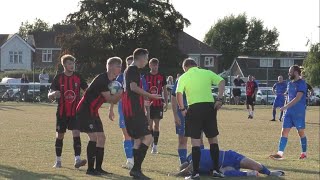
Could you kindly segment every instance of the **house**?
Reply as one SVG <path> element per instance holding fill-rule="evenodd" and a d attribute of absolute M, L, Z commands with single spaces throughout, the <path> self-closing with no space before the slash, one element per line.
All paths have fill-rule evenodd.
<path fill-rule="evenodd" d="M 219 72 L 219 66 L 218 62 L 222 55 L 221 53 L 202 42 L 198 40 L 186 33 L 182 31 L 179 35 L 178 40 L 178 45 L 181 52 L 189 57 L 195 59 L 198 65 L 198 66 L 202 68 L 211 70 L 215 72 Z"/>
<path fill-rule="evenodd" d="M 24 40 L 17 34 L 9 35 L 11 34 L 0 34 L 0 71 L 17 70 L 30 70 L 32 69 L 32 65 L 33 53 L 35 52 L 35 48 L 33 47 Z"/>
<path fill-rule="evenodd" d="M 233 77 L 239 75 L 242 77 L 246 77 L 249 75 L 253 75 L 259 82 L 267 85 L 268 86 L 272 86 L 277 80 L 277 76 L 282 75 L 286 80 L 288 77 L 288 68 L 293 65 L 297 65 L 301 66 L 306 56 L 306 53 L 300 56 L 296 56 L 290 55 L 279 57 L 259 57 L 241 56 L 237 57 L 233 62 L 229 70 L 228 76 Z"/>

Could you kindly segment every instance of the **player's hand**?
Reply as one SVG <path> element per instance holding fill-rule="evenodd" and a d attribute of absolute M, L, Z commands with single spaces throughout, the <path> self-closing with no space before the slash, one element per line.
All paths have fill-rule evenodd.
<path fill-rule="evenodd" d="M 180 126 L 181 125 L 181 121 L 180 118 L 175 116 L 174 118 L 175 122 L 176 127 L 177 126 Z"/>
<path fill-rule="evenodd" d="M 217 111 L 218 110 L 222 107 L 222 102 L 220 101 L 216 101 L 214 105 L 214 107 Z"/>
<path fill-rule="evenodd" d="M 184 117 L 185 117 L 187 113 L 187 109 L 186 109 L 182 111 L 181 112 Z"/>
<path fill-rule="evenodd" d="M 165 113 L 168 109 L 168 103 L 166 103 L 168 102 L 164 103 L 163 110 Z"/>
<path fill-rule="evenodd" d="M 109 120 L 114 121 L 114 116 L 115 118 L 114 112 L 115 111 L 111 110 L 109 112 Z"/>
<path fill-rule="evenodd" d="M 151 106 L 151 104 L 150 100 L 144 100 L 144 106 L 149 107 Z"/>
<path fill-rule="evenodd" d="M 287 108 L 286 106 L 283 107 L 282 108 L 281 106 L 280 111 L 284 111 L 288 109 Z"/>
<path fill-rule="evenodd" d="M 256 95 L 252 95 L 252 98 L 256 97 L 254 96 Z"/>
<path fill-rule="evenodd" d="M 53 94 L 55 98 L 60 98 L 61 94 L 60 91 L 55 91 L 54 94 Z"/>

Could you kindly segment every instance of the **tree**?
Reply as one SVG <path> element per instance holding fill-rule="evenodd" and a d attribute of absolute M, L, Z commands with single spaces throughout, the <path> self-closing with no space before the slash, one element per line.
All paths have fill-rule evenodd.
<path fill-rule="evenodd" d="M 181 60 L 182 56 L 179 52 L 177 38 L 179 33 L 182 32 L 184 27 L 191 23 L 178 12 L 174 8 L 171 4 L 161 0 L 156 0 L 152 1 L 144 0 L 135 1 L 129 0 L 100 0 L 98 1 L 86 0 L 81 1 L 79 11 L 68 15 L 66 21 L 70 24 L 74 24 L 77 28 L 77 33 L 64 39 L 63 49 L 73 52 L 81 64 L 103 63 L 107 57 L 116 56 L 125 57 L 131 54 L 136 47 L 145 47 L 151 52 L 150 57 L 155 57 L 159 58 L 162 67 L 178 67 L 178 60 Z"/>
<path fill-rule="evenodd" d="M 27 21 L 26 22 L 22 22 L 20 28 L 19 27 L 19 32 L 18 34 L 24 39 L 26 39 L 28 35 L 33 33 L 35 32 L 50 31 L 51 27 L 48 23 L 40 19 L 36 18 L 32 24 Z"/>
<path fill-rule="evenodd" d="M 205 36 L 204 41 L 206 43 L 212 47 L 220 51 L 223 55 L 224 60 L 222 64 L 224 69 L 228 69 L 236 56 L 243 55 L 248 55 L 257 56 L 264 55 L 268 52 L 276 52 L 279 45 L 278 40 L 279 33 L 278 33 L 276 27 L 271 30 L 264 27 L 263 23 L 260 19 L 252 18 L 249 22 L 247 19 L 246 14 L 241 14 L 236 17 L 233 15 L 224 17 L 224 18 L 219 20 L 214 26 L 212 26 Z"/>
<path fill-rule="evenodd" d="M 320 85 L 320 47 L 320 43 L 312 45 L 311 45 L 310 49 L 306 58 L 303 63 L 305 76 L 307 82 L 314 86 L 316 86 Z"/>

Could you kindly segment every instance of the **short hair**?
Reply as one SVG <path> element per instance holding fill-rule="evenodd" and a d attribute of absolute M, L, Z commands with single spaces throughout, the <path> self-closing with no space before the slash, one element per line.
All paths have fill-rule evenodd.
<path fill-rule="evenodd" d="M 112 57 L 108 59 L 106 63 L 108 65 L 106 66 L 117 64 L 122 64 L 122 59 L 119 57 Z"/>
<path fill-rule="evenodd" d="M 296 65 L 292 65 L 294 66 L 291 66 L 295 72 L 296 70 L 300 76 L 301 74 L 301 70 L 300 66 Z"/>
<path fill-rule="evenodd" d="M 157 64 L 158 65 L 159 64 L 159 60 L 156 58 L 152 58 L 149 62 L 149 64 Z"/>
<path fill-rule="evenodd" d="M 140 48 L 138 48 L 134 50 L 133 55 L 133 59 L 136 60 L 138 56 L 146 55 L 150 54 L 149 53 L 147 49 Z"/>
<path fill-rule="evenodd" d="M 66 54 L 62 56 L 61 59 L 61 63 L 63 66 L 66 62 L 67 61 L 69 60 L 75 62 L 76 58 L 73 56 L 69 54 Z"/>
<path fill-rule="evenodd" d="M 182 65 L 184 66 L 182 67 L 196 67 L 197 65 L 196 61 L 195 60 L 191 58 L 188 58 L 184 60 Z"/>
<path fill-rule="evenodd" d="M 126 63 L 129 63 L 127 62 L 131 60 L 132 62 L 133 60 L 133 55 L 131 55 L 126 58 Z"/>

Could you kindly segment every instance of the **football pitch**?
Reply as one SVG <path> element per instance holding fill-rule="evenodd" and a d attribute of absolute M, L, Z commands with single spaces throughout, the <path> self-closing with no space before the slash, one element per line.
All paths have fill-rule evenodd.
<path fill-rule="evenodd" d="M 104 125 L 105 134 L 107 136 L 103 166 L 104 169 L 113 173 L 113 175 L 93 177 L 85 175 L 86 167 L 83 167 L 78 170 L 74 169 L 73 165 L 74 161 L 72 136 L 71 132 L 67 132 L 65 136 L 62 155 L 62 169 L 56 169 L 52 168 L 55 160 L 55 122 L 56 104 L 37 104 L 25 103 L 7 102 L 5 103 L 0 103 L 0 179 L 99 179 L 103 178 L 112 179 L 131 179 L 128 174 L 128 170 L 121 168 L 121 165 L 125 163 L 125 158 L 123 150 L 122 132 L 119 128 L 117 119 L 113 122 L 107 119 L 108 109 L 105 104 L 100 110 L 100 115 Z M 319 112 L 319 106 L 315 107 L 308 107 L 306 118 L 306 133 L 308 140 L 308 158 L 304 160 L 299 160 L 301 149 L 299 136 L 294 128 L 290 131 L 287 147 L 284 155 L 285 159 L 281 161 L 270 160 L 268 156 L 276 152 L 277 150 L 281 127 L 281 122 L 271 122 L 272 114 L 271 106 L 256 106 L 255 115 L 254 119 L 247 119 L 247 113 L 244 105 L 240 106 L 230 106 L 226 105 L 218 112 L 218 125 L 220 133 L 219 140 L 220 149 L 227 150 L 232 149 L 265 165 L 272 170 L 280 169 L 285 171 L 286 175 L 281 179 L 319 179 L 319 158 L 320 154 L 319 143 L 319 129 L 320 125 Z M 164 118 L 161 122 L 161 128 L 158 148 L 159 154 L 153 155 L 149 150 L 142 167 L 145 174 L 153 179 L 184 179 L 175 177 L 168 177 L 168 173 L 176 171 L 178 167 L 177 142 L 177 138 L 175 131 L 174 121 L 171 108 L 164 114 Z M 82 146 L 82 158 L 86 158 L 86 148 L 88 139 L 86 134 L 81 134 Z M 259 175 L 260 178 L 267 179 L 280 179 L 274 177 L 267 177 L 263 175 Z M 188 142 L 188 153 L 191 152 L 190 140 Z M 227 178 L 230 179 L 257 179 L 255 178 Z M 209 177 L 200 177 L 203 179 L 212 179 Z M 208 148 L 206 140 L 204 145 Z M 277 110 L 277 116 L 280 114 Z"/>

